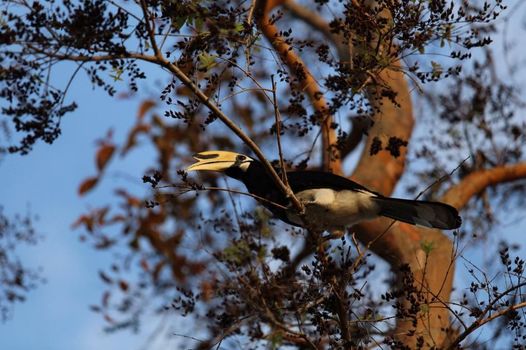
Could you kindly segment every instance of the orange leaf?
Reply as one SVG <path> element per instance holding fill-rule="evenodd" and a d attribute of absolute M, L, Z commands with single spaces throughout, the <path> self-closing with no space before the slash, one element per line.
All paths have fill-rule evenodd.
<path fill-rule="evenodd" d="M 144 271 L 149 272 L 150 268 L 148 263 L 147 260 L 143 259 L 140 260 L 140 265 Z"/>
<path fill-rule="evenodd" d="M 156 105 L 156 102 L 152 100 L 146 100 L 140 105 L 138 113 L 138 119 L 142 119 L 149 110 Z"/>
<path fill-rule="evenodd" d="M 115 146 L 110 144 L 103 144 L 99 149 L 97 153 L 96 160 L 97 167 L 99 171 L 102 171 L 113 154 L 115 150 Z"/>
<path fill-rule="evenodd" d="M 119 282 L 119 286 L 122 291 L 127 292 L 129 288 L 129 286 L 127 282 L 123 280 L 120 280 Z"/>
<path fill-rule="evenodd" d="M 136 140 L 139 133 L 147 133 L 150 129 L 150 125 L 146 124 L 137 124 L 130 132 L 128 135 L 127 141 L 125 145 L 122 149 L 121 151 L 121 155 L 125 155 L 129 150 L 137 144 Z"/>
<path fill-rule="evenodd" d="M 97 183 L 99 178 L 96 176 L 88 178 L 87 179 L 83 181 L 79 187 L 78 192 L 80 196 L 84 195 L 87 192 L 93 189 L 93 188 Z"/>
<path fill-rule="evenodd" d="M 79 227 L 80 225 L 84 225 L 84 228 L 89 232 L 93 232 L 94 224 L 94 218 L 90 215 L 82 215 L 72 224 L 72 228 L 75 229 Z"/>
<path fill-rule="evenodd" d="M 201 297 L 205 302 L 210 300 L 214 295 L 214 288 L 211 282 L 209 281 L 203 281 L 201 284 Z"/>
<path fill-rule="evenodd" d="M 112 317 L 107 314 L 105 314 L 104 317 L 105 321 L 106 321 L 111 324 L 114 324 L 115 322 L 115 321 Z"/>

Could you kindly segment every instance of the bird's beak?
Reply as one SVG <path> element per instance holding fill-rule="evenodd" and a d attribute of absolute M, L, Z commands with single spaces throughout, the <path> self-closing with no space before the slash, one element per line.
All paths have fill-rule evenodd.
<path fill-rule="evenodd" d="M 199 171 L 203 170 L 210 171 L 224 171 L 229 168 L 233 166 L 236 162 L 237 153 L 222 151 L 204 151 L 193 155 L 193 158 L 197 160 L 197 162 L 193 164 L 186 169 L 187 172 L 192 171 Z"/>

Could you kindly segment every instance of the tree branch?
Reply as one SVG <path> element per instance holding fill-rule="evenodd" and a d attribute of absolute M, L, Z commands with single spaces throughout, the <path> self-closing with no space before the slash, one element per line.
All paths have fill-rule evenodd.
<path fill-rule="evenodd" d="M 473 172 L 464 178 L 456 185 L 452 187 L 442 196 L 441 201 L 450 204 L 459 210 L 466 206 L 470 199 L 486 188 L 498 184 L 526 178 L 526 163 L 517 163 L 519 164 L 501 166 L 490 169 L 487 169 Z"/>
<path fill-rule="evenodd" d="M 222 112 L 218 106 L 213 103 L 187 75 L 176 65 L 168 61 L 163 57 L 157 59 L 159 63 L 170 71 L 187 87 L 191 90 L 200 101 L 204 104 L 235 134 L 253 151 L 264 166 L 266 170 L 273 179 L 273 180 L 278 187 L 291 201 L 298 212 L 303 213 L 304 209 L 303 205 L 296 197 L 290 188 L 285 185 L 275 170 L 266 158 L 258 145 L 235 124 L 227 115 Z"/>
<path fill-rule="evenodd" d="M 361 142 L 364 136 L 372 126 L 373 123 L 371 118 L 362 116 L 356 116 L 351 118 L 352 127 L 350 133 L 342 145 L 340 146 L 341 158 L 344 159 L 351 153 L 352 153 Z"/>
<path fill-rule="evenodd" d="M 294 0 L 284 0 L 283 6 L 293 14 L 297 18 L 302 20 L 309 25 L 315 30 L 320 32 L 329 40 L 334 44 L 336 44 L 335 34 L 331 33 L 330 27 L 326 21 L 320 16 L 316 13 L 305 7 L 299 4 Z"/>
<path fill-rule="evenodd" d="M 350 64 L 351 51 L 352 44 L 349 40 L 345 40 L 344 35 L 332 33 L 329 24 L 317 13 L 301 5 L 296 0 L 284 0 L 283 6 L 290 11 L 293 16 L 305 22 L 315 30 L 323 34 L 326 39 L 330 41 L 337 50 L 340 62 L 346 64 Z M 348 42 L 347 46 L 344 42 Z"/>
<path fill-rule="evenodd" d="M 143 13 L 145 25 L 147 30 L 150 41 L 151 44 L 156 57 L 161 57 L 162 55 L 158 47 L 155 37 L 154 29 L 153 26 L 154 24 L 153 19 L 151 23 L 150 22 L 150 18 L 149 14 L 145 0 L 141 0 L 141 8 Z"/>
<path fill-rule="evenodd" d="M 262 32 L 272 45 L 292 73 L 296 75 L 301 84 L 301 88 L 306 92 L 315 110 L 320 116 L 322 132 L 322 161 L 324 170 L 337 173 L 341 173 L 341 166 L 340 157 L 336 154 L 337 150 L 333 148 L 337 141 L 334 129 L 332 128 L 333 120 L 328 110 L 328 104 L 316 80 L 299 55 L 296 54 L 293 47 L 281 36 L 278 29 L 269 18 L 269 14 L 274 7 L 278 5 L 281 1 L 262 1 L 258 4 L 259 18 L 258 22 Z"/>
<path fill-rule="evenodd" d="M 459 349 L 458 348 L 460 344 L 464 339 L 475 331 L 475 330 L 497 318 L 504 316 L 510 312 L 521 309 L 526 307 L 526 302 L 522 302 L 517 304 L 512 305 L 486 318 L 479 318 L 469 327 L 454 340 L 447 348 L 447 350 Z"/>
<path fill-rule="evenodd" d="M 205 105 L 236 135 L 254 152 L 278 187 L 290 200 L 299 213 L 303 213 L 304 209 L 303 205 L 295 196 L 291 189 L 285 185 L 275 170 L 266 158 L 257 144 L 236 124 L 225 114 L 221 111 L 219 107 L 206 96 L 202 90 L 176 65 L 168 61 L 162 56 L 155 56 L 132 53 L 117 55 L 81 56 L 57 54 L 40 50 L 33 47 L 31 48 L 42 54 L 63 60 L 67 60 L 83 62 L 94 62 L 121 59 L 137 59 L 161 65 L 176 76 L 186 87 L 190 89 L 201 102 Z"/>

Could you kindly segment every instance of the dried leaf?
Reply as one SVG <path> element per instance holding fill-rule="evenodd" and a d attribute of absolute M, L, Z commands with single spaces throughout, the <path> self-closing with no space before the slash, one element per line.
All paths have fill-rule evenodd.
<path fill-rule="evenodd" d="M 120 280 L 119 282 L 119 286 L 122 291 L 127 292 L 129 288 L 129 286 L 127 282 L 123 280 Z"/>
<path fill-rule="evenodd" d="M 105 321 L 106 321 L 111 324 L 114 324 L 115 323 L 114 319 L 107 314 L 105 314 L 104 317 Z"/>
<path fill-rule="evenodd" d="M 162 269 L 166 264 L 166 262 L 164 261 L 159 261 L 155 266 L 152 275 L 154 283 L 155 281 L 156 283 L 159 279 L 160 274 Z"/>
<path fill-rule="evenodd" d="M 123 222 L 127 219 L 126 218 L 124 215 L 116 214 L 110 218 L 106 223 L 108 225 L 120 222 Z"/>
<path fill-rule="evenodd" d="M 140 265 L 145 272 L 149 272 L 150 270 L 150 268 L 147 260 L 143 259 L 140 260 Z"/>
<path fill-rule="evenodd" d="M 115 146 L 111 144 L 103 144 L 99 149 L 97 153 L 96 159 L 97 169 L 100 171 L 102 171 L 113 154 L 115 150 Z"/>
<path fill-rule="evenodd" d="M 97 183 L 99 178 L 97 177 L 99 176 L 93 176 L 95 177 L 90 177 L 83 181 L 79 187 L 79 188 L 78 192 L 80 196 L 84 195 L 87 192 L 93 189 L 93 188 Z"/>
<path fill-rule="evenodd" d="M 116 195 L 117 195 L 126 199 L 127 205 L 130 207 L 140 207 L 142 204 L 142 200 L 136 197 L 131 195 L 125 190 L 121 188 L 115 190 Z"/>
<path fill-rule="evenodd" d="M 202 282 L 200 287 L 201 289 L 201 298 L 206 302 L 211 300 L 214 295 L 214 287 L 211 281 L 206 281 L 206 280 Z"/>
<path fill-rule="evenodd" d="M 101 208 L 96 211 L 97 220 L 97 224 L 102 226 L 103 225 L 106 223 L 106 216 L 109 211 L 109 206 L 106 206 Z"/>
<path fill-rule="evenodd" d="M 140 105 L 138 113 L 138 119 L 143 119 L 146 113 L 152 108 L 156 105 L 156 102 L 152 100 L 146 100 Z"/>
<path fill-rule="evenodd" d="M 136 142 L 137 136 L 141 133 L 145 133 L 149 132 L 150 128 L 150 124 L 137 124 L 130 132 L 128 135 L 127 141 L 125 145 L 122 149 L 121 151 L 121 155 L 126 155 L 129 150 L 137 144 L 137 140 Z"/>
<path fill-rule="evenodd" d="M 94 224 L 94 218 L 90 215 L 81 215 L 72 225 L 72 229 L 75 229 L 84 224 L 84 228 L 89 232 L 93 232 Z"/>

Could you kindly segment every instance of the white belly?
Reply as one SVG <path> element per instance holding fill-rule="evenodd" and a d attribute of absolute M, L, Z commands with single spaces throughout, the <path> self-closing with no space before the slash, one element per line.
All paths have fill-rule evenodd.
<path fill-rule="evenodd" d="M 300 192 L 296 194 L 297 198 L 305 204 L 305 216 L 308 228 L 319 230 L 327 230 L 338 229 L 355 224 L 361 221 L 376 218 L 380 209 L 376 202 L 372 199 L 375 195 L 364 191 L 336 191 L 329 189 L 312 189 Z M 299 225 L 305 226 L 299 216 L 291 210 L 287 215 L 289 220 Z"/>

